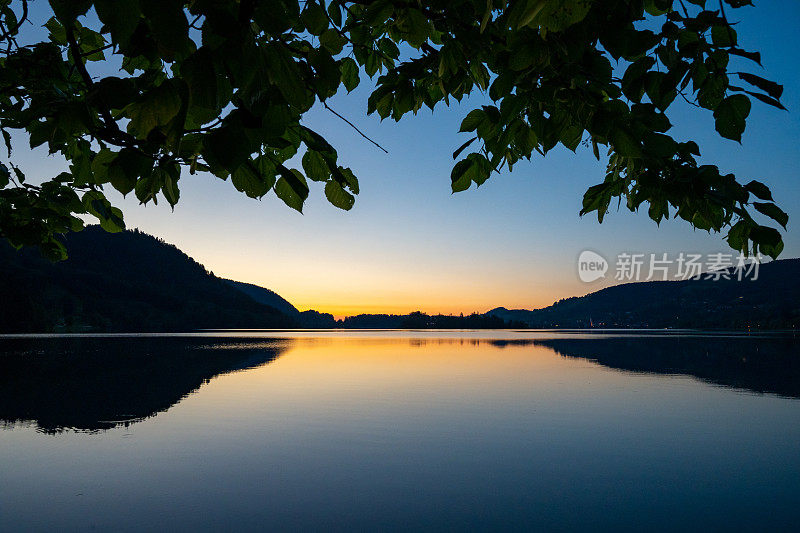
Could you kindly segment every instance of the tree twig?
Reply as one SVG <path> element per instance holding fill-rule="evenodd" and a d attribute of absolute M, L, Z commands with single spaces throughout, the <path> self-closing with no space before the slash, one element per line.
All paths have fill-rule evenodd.
<path fill-rule="evenodd" d="M 331 108 L 326 102 L 322 102 L 324 107 L 339 118 L 345 122 L 364 138 L 374 145 L 387 154 L 390 153 L 385 148 L 362 132 L 362 131 L 349 120 Z"/>

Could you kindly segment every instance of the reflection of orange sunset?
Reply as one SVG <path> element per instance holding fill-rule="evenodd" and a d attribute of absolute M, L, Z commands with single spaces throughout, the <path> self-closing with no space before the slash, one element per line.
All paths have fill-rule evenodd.
<path fill-rule="evenodd" d="M 584 360 L 563 358 L 548 348 L 529 344 L 497 346 L 480 339 L 371 338 L 334 337 L 330 338 L 299 338 L 278 342 L 288 347 L 277 360 L 255 369 L 219 377 L 204 387 L 204 393 L 186 400 L 182 409 L 196 410 L 198 416 L 208 416 L 210 412 L 251 407 L 260 411 L 272 411 L 277 416 L 291 405 L 303 404 L 311 407 L 332 402 L 350 409 L 369 410 L 373 402 L 401 405 L 419 401 L 446 405 L 449 398 L 466 395 L 474 397 L 476 402 L 507 400 L 512 402 L 531 394 L 569 394 L 580 398 L 606 388 L 624 378 L 617 372 L 599 372 L 595 364 Z M 590 387 L 585 386 L 589 376 L 593 379 Z M 269 403 L 264 401 L 264 394 L 270 397 Z"/>

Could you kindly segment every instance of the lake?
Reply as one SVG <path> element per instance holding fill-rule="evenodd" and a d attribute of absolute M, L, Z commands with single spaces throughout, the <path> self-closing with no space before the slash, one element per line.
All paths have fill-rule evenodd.
<path fill-rule="evenodd" d="M 591 530 L 796 530 L 800 521 L 800 344 L 795 336 L 718 334 L 696 332 L 416 331 L 212 331 L 195 334 L 138 336 L 0 336 L 0 530 L 381 530 L 528 529 Z"/>

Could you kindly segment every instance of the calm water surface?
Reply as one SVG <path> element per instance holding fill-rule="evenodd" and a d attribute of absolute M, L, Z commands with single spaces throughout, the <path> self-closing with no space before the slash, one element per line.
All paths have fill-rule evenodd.
<path fill-rule="evenodd" d="M 593 334 L 543 332 L 277 332 L 236 331 L 179 336 L 0 337 L 0 530 L 326 530 L 581 529 L 604 530 L 637 529 L 796 530 L 800 521 L 800 344 L 792 335 L 763 337 L 693 333 L 653 334 L 648 332 Z"/>

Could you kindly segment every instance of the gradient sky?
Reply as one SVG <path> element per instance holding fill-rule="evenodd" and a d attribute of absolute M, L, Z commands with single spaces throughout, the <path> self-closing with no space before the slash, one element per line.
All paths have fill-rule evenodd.
<path fill-rule="evenodd" d="M 406 117 L 399 123 L 366 116 L 367 82 L 362 74 L 362 87 L 348 95 L 340 93 L 329 104 L 390 151 L 387 156 L 323 108 L 309 111 L 305 124 L 325 135 L 339 151 L 341 164 L 351 167 L 360 178 L 361 192 L 352 211 L 344 212 L 328 204 L 319 183 L 311 183 L 311 194 L 302 215 L 288 208 L 271 193 L 261 201 L 249 199 L 226 182 L 209 175 L 182 176 L 180 201 L 173 213 L 167 204 L 140 206 L 132 194 L 125 200 L 113 190 L 108 199 L 124 210 L 127 227 L 140 229 L 176 245 L 218 275 L 274 289 L 301 310 L 312 308 L 339 316 L 367 312 L 482 312 L 494 307 L 527 308 L 545 306 L 560 298 L 585 294 L 615 282 L 613 275 L 589 284 L 579 281 L 575 263 L 581 251 L 592 248 L 612 261 L 619 252 L 661 253 L 730 251 L 720 235 L 696 231 L 680 219 L 654 224 L 644 212 L 612 211 L 600 226 L 595 216 L 578 217 L 584 191 L 604 178 L 604 165 L 583 148 L 575 155 L 562 147 L 493 177 L 481 187 L 453 195 L 450 191 L 451 153 L 469 137 L 457 131 L 465 114 L 487 98 L 479 94 L 459 105 Z M 754 102 L 742 144 L 720 138 L 714 130 L 712 114 L 676 104 L 669 114 L 676 139 L 698 139 L 705 163 L 717 164 L 725 172 L 734 172 L 743 183 L 755 178 L 769 185 L 779 205 L 791 215 L 783 257 L 800 257 L 800 236 L 795 228 L 800 218 L 800 81 L 796 45 L 800 16 L 800 2 L 761 0 L 755 8 L 736 9 L 740 45 L 762 52 L 764 72 L 756 65 L 747 69 L 786 85 L 782 100 L 789 113 Z M 63 166 L 63 161 L 41 150 L 25 153 L 26 140 L 17 138 L 15 158 L 30 175 L 54 176 Z M 33 16 L 40 15 L 43 2 L 36 1 Z"/>

